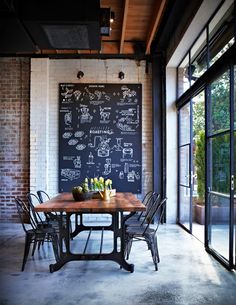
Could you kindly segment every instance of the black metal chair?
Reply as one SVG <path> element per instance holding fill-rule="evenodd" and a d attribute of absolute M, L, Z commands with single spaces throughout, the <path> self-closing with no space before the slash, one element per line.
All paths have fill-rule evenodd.
<path fill-rule="evenodd" d="M 52 226 L 57 230 L 55 231 L 59 232 L 59 222 L 62 219 L 62 225 L 65 225 L 66 223 L 66 215 L 62 215 L 62 217 L 61 219 L 61 215 L 60 215 L 55 212 L 48 212 L 46 213 L 45 214 L 46 218 L 48 222 L 52 224 Z M 45 201 L 50 200 L 50 196 L 44 191 L 42 190 L 38 190 L 37 193 L 39 200 L 40 203 L 44 203 Z M 72 224 L 70 219 L 69 225 L 70 227 L 71 239 L 73 239 L 72 236 Z"/>
<path fill-rule="evenodd" d="M 58 260 L 58 237 L 55 231 L 55 229 L 49 226 L 46 226 L 42 223 L 36 223 L 32 213 L 30 212 L 31 206 L 27 204 L 22 200 L 18 198 L 15 198 L 18 213 L 23 229 L 25 233 L 25 244 L 23 260 L 21 271 L 24 271 L 25 266 L 28 256 L 31 244 L 33 244 L 32 255 L 34 255 L 37 244 L 40 245 L 45 241 L 52 242 L 55 259 Z M 26 217 L 30 222 L 26 225 L 24 221 Z"/>
<path fill-rule="evenodd" d="M 125 251 L 128 260 L 131 249 L 133 241 L 144 241 L 148 244 L 148 249 L 151 251 L 153 262 L 155 266 L 155 270 L 158 271 L 158 264 L 160 261 L 157 239 L 157 231 L 162 220 L 164 213 L 165 208 L 166 198 L 161 200 L 157 197 L 150 210 L 146 215 L 143 221 L 139 225 L 135 226 L 130 226 L 126 227 L 125 238 L 126 242 L 125 243 Z M 154 219 L 155 217 L 155 224 L 151 225 Z"/>
<path fill-rule="evenodd" d="M 46 214 L 42 213 L 39 213 L 35 211 L 34 207 L 39 204 L 40 204 L 40 200 L 39 200 L 38 196 L 37 196 L 33 193 L 27 193 L 26 198 L 27 196 L 28 202 L 29 204 L 31 208 L 30 207 L 30 212 L 34 220 L 37 224 L 45 224 L 49 223 L 49 220 Z"/>
<path fill-rule="evenodd" d="M 146 210 L 142 212 L 136 213 L 132 216 L 126 220 L 125 224 L 126 228 L 128 226 L 135 226 L 140 225 L 145 218 L 145 217 L 149 212 L 152 207 L 152 206 L 156 200 L 156 199 L 160 197 L 160 194 L 150 191 L 145 196 L 142 202 L 146 206 Z"/>
<path fill-rule="evenodd" d="M 50 196 L 44 191 L 42 190 L 38 190 L 37 193 L 38 198 L 40 203 L 44 203 L 45 201 L 50 200 Z M 55 212 L 56 213 L 50 212 L 46 212 L 48 213 L 45 213 L 46 218 L 50 221 L 58 221 L 58 219 L 59 215 Z"/>

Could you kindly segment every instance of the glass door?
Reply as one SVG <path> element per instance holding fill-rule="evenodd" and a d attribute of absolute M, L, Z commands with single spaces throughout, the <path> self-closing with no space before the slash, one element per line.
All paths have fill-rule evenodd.
<path fill-rule="evenodd" d="M 205 238 L 205 93 L 206 92 L 202 91 L 192 99 L 193 133 L 193 147 L 192 151 L 193 171 L 192 186 L 193 190 L 192 195 L 192 234 L 196 237 L 203 243 Z"/>
<path fill-rule="evenodd" d="M 192 185 L 191 181 L 192 165 L 192 126 L 192 108 L 191 101 L 179 110 L 179 125 L 179 140 L 178 151 L 179 149 L 178 157 L 179 155 L 178 162 L 179 172 L 178 179 L 179 183 L 178 192 L 178 222 L 191 233 L 192 229 L 192 212 L 191 214 L 192 206 Z"/>
<path fill-rule="evenodd" d="M 207 125 L 207 133 L 206 137 L 207 151 L 207 175 L 206 179 L 207 193 L 207 236 L 206 247 L 223 263 L 228 267 L 232 268 L 235 263 L 235 258 L 234 213 L 234 159 L 234 129 L 235 127 L 233 113 L 233 101 L 232 74 L 229 70 L 212 82 L 208 90 Z"/>
<path fill-rule="evenodd" d="M 204 91 L 193 97 L 191 101 L 179 110 L 179 180 L 179 189 L 178 219 L 180 224 L 202 242 L 204 242 L 205 228 L 205 94 Z"/>

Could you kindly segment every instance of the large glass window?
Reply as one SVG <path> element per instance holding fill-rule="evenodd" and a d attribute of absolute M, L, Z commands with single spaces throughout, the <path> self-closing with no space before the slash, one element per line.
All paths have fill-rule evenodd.
<path fill-rule="evenodd" d="M 233 45 L 235 41 L 234 32 L 234 0 L 229 0 L 224 2 L 217 12 L 214 15 L 209 22 L 202 31 L 189 50 L 189 51 L 184 57 L 178 67 L 178 87 L 177 85 L 178 97 L 179 97 L 191 87 L 196 81 L 200 77 L 206 72 L 208 68 L 212 65 Z"/>
<path fill-rule="evenodd" d="M 190 159 L 191 148 L 190 125 L 191 111 L 190 102 L 180 110 L 179 115 L 179 144 L 180 142 L 179 149 L 179 202 L 180 200 L 179 219 L 180 223 L 184 225 L 188 229 L 190 229 L 190 217 L 191 191 L 190 186 L 191 188 L 190 181 L 191 176 Z"/>
<path fill-rule="evenodd" d="M 182 61 L 178 68 L 178 97 L 180 97 L 183 93 L 187 91 L 187 90 L 190 86 L 189 71 L 190 71 L 189 64 L 189 55 L 188 53 Z"/>
<path fill-rule="evenodd" d="M 191 59 L 191 66 L 190 64 L 191 70 L 191 75 L 190 77 L 191 81 L 191 85 L 193 85 L 196 80 L 207 70 L 207 54 L 206 50 L 207 42 L 207 32 L 208 31 L 204 30 L 192 47 L 190 51 Z"/>
<path fill-rule="evenodd" d="M 177 105 L 179 116 L 179 145 L 178 149 L 179 155 L 178 217 L 179 223 L 195 236 L 204 242 L 206 249 L 220 260 L 227 267 L 236 269 L 236 198 L 235 194 L 236 176 L 236 81 L 235 54 L 234 9 L 232 0 L 222 1 L 221 6 L 205 27 L 186 54 L 178 67 L 178 97 Z M 187 94 L 182 94 L 187 91 Z"/>
<path fill-rule="evenodd" d="M 192 99 L 193 117 L 193 147 L 192 152 L 193 156 L 192 160 L 193 164 L 192 166 L 193 170 L 192 185 L 193 190 L 192 217 L 193 222 L 192 225 L 192 234 L 197 237 L 200 241 L 204 242 L 204 236 L 205 214 L 205 95 L 203 90 L 196 96 Z"/>
<path fill-rule="evenodd" d="M 230 212 L 230 189 L 231 185 L 230 176 L 230 91 L 229 70 L 212 83 L 210 89 L 210 106 L 209 110 L 210 116 L 208 136 L 209 155 L 208 158 L 210 167 L 208 183 L 209 191 L 209 208 L 210 213 L 209 217 L 210 225 L 210 246 L 229 261 Z"/>
<path fill-rule="evenodd" d="M 224 3 L 217 13 L 215 15 L 209 24 L 209 51 L 210 65 L 217 61 L 235 41 L 234 36 L 234 24 L 233 5 L 233 1 L 227 1 L 228 2 Z M 226 5 L 231 2 L 231 5 Z"/>

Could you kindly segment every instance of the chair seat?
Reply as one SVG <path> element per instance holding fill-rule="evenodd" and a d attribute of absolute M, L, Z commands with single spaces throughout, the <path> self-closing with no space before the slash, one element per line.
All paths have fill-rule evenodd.
<path fill-rule="evenodd" d="M 143 236 L 147 235 L 152 234 L 156 231 L 155 230 L 149 227 L 149 228 L 146 229 L 146 228 L 146 226 L 141 227 L 135 226 L 130 226 L 129 228 L 128 226 L 126 233 L 129 235 L 134 236 L 132 237 L 139 236 Z M 147 230 L 145 231 L 145 230 L 145 229 Z M 144 234 L 144 230 L 145 232 Z"/>

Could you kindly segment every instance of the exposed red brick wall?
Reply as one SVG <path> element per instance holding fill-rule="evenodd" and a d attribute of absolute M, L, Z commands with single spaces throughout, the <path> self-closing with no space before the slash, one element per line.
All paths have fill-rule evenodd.
<path fill-rule="evenodd" d="M 30 92 L 30 60 L 27 58 L 0 58 L 0 221 L 15 222 L 18 220 L 14 198 L 17 196 L 23 198 L 29 190 L 29 114 Z"/>

